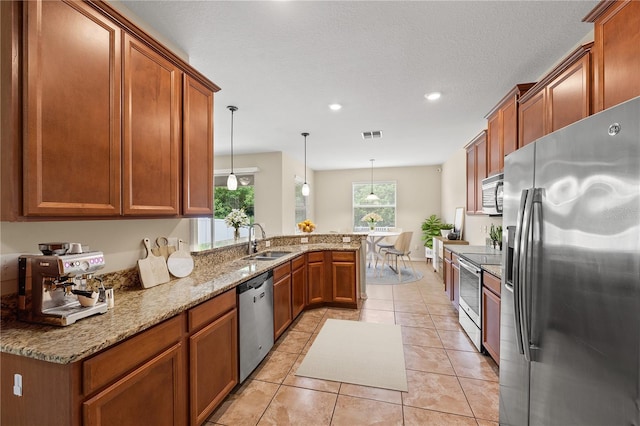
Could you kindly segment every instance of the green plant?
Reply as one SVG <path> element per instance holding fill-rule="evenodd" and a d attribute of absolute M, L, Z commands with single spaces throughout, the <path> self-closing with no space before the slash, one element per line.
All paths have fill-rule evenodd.
<path fill-rule="evenodd" d="M 502 226 L 500 225 L 496 227 L 492 224 L 491 226 L 489 235 L 492 241 L 501 245 L 502 241 Z"/>
<path fill-rule="evenodd" d="M 452 230 L 454 227 L 454 225 L 449 223 L 443 223 L 440 228 L 442 230 Z"/>
<path fill-rule="evenodd" d="M 431 216 L 421 223 L 421 228 L 423 232 L 422 239 L 424 242 L 424 246 L 425 246 L 431 249 L 433 248 L 433 237 L 440 236 L 440 230 L 443 224 L 440 218 L 433 214 Z"/>

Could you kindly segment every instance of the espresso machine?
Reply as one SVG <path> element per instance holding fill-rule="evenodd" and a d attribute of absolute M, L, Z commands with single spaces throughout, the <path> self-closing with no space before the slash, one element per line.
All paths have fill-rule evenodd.
<path fill-rule="evenodd" d="M 105 267 L 105 260 L 102 252 L 96 251 L 69 254 L 64 248 L 56 250 L 45 250 L 41 248 L 44 254 L 40 255 L 20 255 L 19 260 L 18 305 L 18 319 L 29 322 L 41 323 L 62 326 L 73 324 L 80 319 L 100 313 L 106 313 L 108 308 L 106 301 L 97 300 L 89 306 L 85 303 L 81 304 L 78 297 L 75 293 L 80 293 L 93 279 L 93 273 Z"/>

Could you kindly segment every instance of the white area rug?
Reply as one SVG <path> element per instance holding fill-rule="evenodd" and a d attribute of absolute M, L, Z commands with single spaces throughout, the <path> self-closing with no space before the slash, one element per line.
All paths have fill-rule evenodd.
<path fill-rule="evenodd" d="M 406 375 L 401 329 L 400 325 L 370 323 L 344 320 L 328 319 L 323 326 L 297 371 L 295 375 L 401 391 L 408 391 Z"/>
<path fill-rule="evenodd" d="M 402 281 L 399 280 L 400 276 L 387 266 L 386 265 L 380 274 L 381 266 L 380 264 L 377 268 L 371 267 L 366 268 L 366 280 L 367 284 L 371 284 L 394 285 L 410 283 L 422 279 L 423 275 L 418 270 L 414 276 L 412 268 L 402 268 L 402 273 L 401 275 Z"/>

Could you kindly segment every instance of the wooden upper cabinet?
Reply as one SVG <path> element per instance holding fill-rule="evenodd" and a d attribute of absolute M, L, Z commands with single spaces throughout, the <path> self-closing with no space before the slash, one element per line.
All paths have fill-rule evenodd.
<path fill-rule="evenodd" d="M 540 91 L 534 95 L 521 100 L 519 107 L 519 132 L 520 146 L 522 147 L 545 135 L 545 105 L 544 101 L 545 95 L 545 91 Z"/>
<path fill-rule="evenodd" d="M 482 214 L 482 180 L 487 177 L 487 132 L 485 129 L 473 139 L 466 147 L 466 152 L 467 202 L 467 214 Z"/>
<path fill-rule="evenodd" d="M 534 83 L 517 84 L 486 116 L 488 128 L 487 133 L 487 176 L 491 176 L 502 171 L 504 164 L 504 157 L 520 147 L 518 140 L 518 99 L 532 87 Z"/>
<path fill-rule="evenodd" d="M 587 117 L 591 114 L 591 50 L 594 43 L 589 43 L 580 47 L 573 52 L 521 97 L 519 103 L 519 130 L 520 146 L 524 146 L 545 135 Z"/>
<path fill-rule="evenodd" d="M 586 16 L 583 21 L 594 23 L 594 45 L 593 52 L 594 68 L 594 88 L 593 92 L 594 104 L 594 113 L 598 112 L 640 95 L 640 20 L 640 2 L 628 0 L 617 0 L 615 1 L 603 1 Z"/>
<path fill-rule="evenodd" d="M 23 182 L 23 214 L 29 216 L 111 216 L 120 214 L 121 112 L 121 29 L 86 4 L 78 2 L 31 1 L 23 3 L 25 18 L 25 54 L 22 69 L 24 80 L 24 144 L 22 176 Z"/>
<path fill-rule="evenodd" d="M 124 196 L 123 209 L 124 215 L 179 215 L 181 125 L 182 73 L 178 67 L 164 58 L 144 43 L 125 33 L 124 40 L 124 85 L 123 192 Z"/>
<path fill-rule="evenodd" d="M 189 76 L 185 75 L 183 87 L 183 150 L 182 155 L 183 179 L 182 206 L 184 215 L 213 215 L 213 99 L 214 95 L 213 91 Z"/>

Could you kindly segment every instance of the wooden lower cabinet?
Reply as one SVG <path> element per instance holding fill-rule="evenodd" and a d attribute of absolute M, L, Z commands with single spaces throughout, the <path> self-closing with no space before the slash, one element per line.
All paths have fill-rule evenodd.
<path fill-rule="evenodd" d="M 444 262 L 444 274 L 445 292 L 449 298 L 449 300 L 453 301 L 454 294 L 453 291 L 453 280 L 452 261 L 445 257 Z"/>
<path fill-rule="evenodd" d="M 498 365 L 500 362 L 500 311 L 501 307 L 500 288 L 500 280 L 496 277 L 490 274 L 483 272 L 483 283 L 481 300 L 482 318 L 482 346 L 494 360 Z"/>
<path fill-rule="evenodd" d="M 238 320 L 237 309 L 234 308 L 193 335 L 189 338 L 190 368 L 190 424 L 195 425 L 201 425 L 229 393 L 238 382 Z"/>
<path fill-rule="evenodd" d="M 287 271 L 285 275 L 281 275 L 276 279 L 277 273 L 274 273 L 273 301 L 274 319 L 274 340 L 276 340 L 288 327 L 292 322 L 292 283 L 290 271 L 290 263 L 285 264 Z M 275 269 L 276 271 L 283 268 L 282 266 Z"/>
<path fill-rule="evenodd" d="M 183 344 L 178 343 L 138 368 L 134 371 L 88 400 L 83 403 L 83 411 L 84 425 L 117 426 L 128 424 L 177 425 L 184 422 L 184 412 L 185 398 L 183 374 Z"/>
<path fill-rule="evenodd" d="M 353 284 L 356 283 L 357 265 L 355 256 L 356 252 L 334 251 L 332 254 L 332 278 L 333 302 L 344 304 L 357 304 L 356 286 Z"/>
<path fill-rule="evenodd" d="M 325 289 L 326 275 L 324 257 L 324 252 L 312 252 L 307 254 L 307 282 L 308 286 L 307 299 L 307 305 L 311 305 L 325 302 Z"/>
<path fill-rule="evenodd" d="M 299 257 L 291 261 L 292 267 L 291 279 L 292 285 L 292 316 L 294 320 L 304 309 L 306 305 L 307 274 L 306 264 L 304 255 Z"/>
<path fill-rule="evenodd" d="M 453 295 L 452 302 L 456 310 L 460 309 L 459 308 L 459 304 L 460 282 L 460 269 L 458 261 L 458 256 L 454 254 L 453 256 L 452 263 L 451 271 L 452 275 L 452 289 Z"/>

